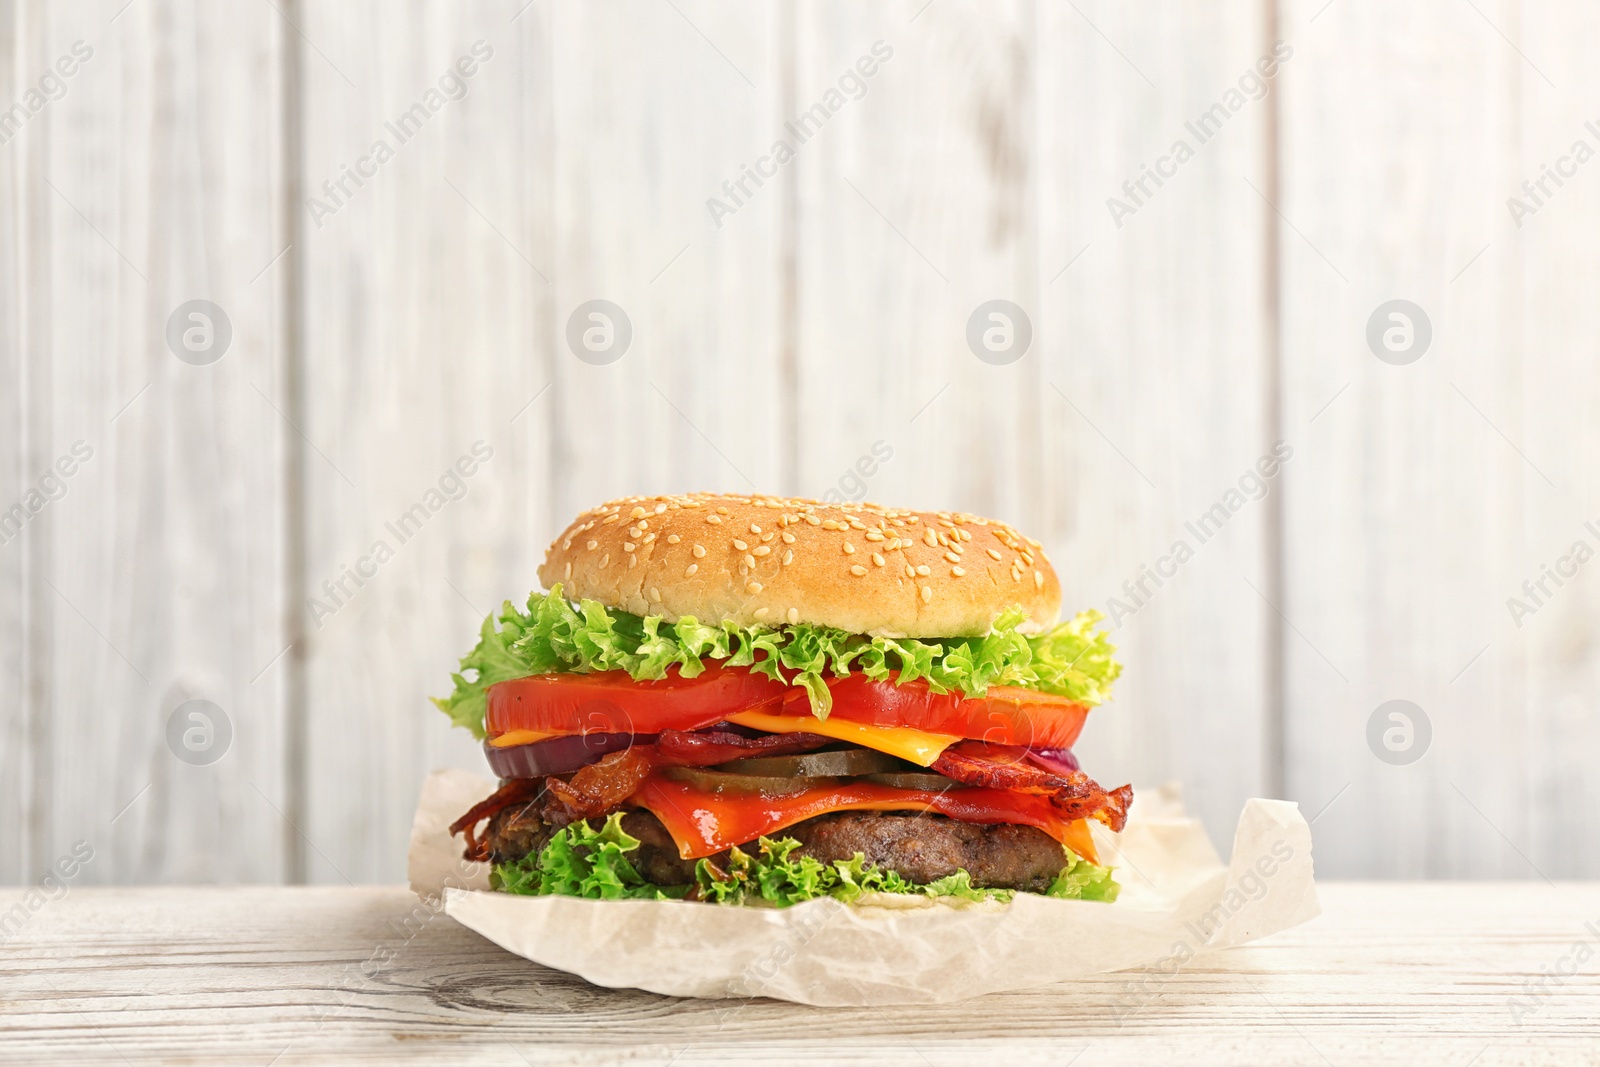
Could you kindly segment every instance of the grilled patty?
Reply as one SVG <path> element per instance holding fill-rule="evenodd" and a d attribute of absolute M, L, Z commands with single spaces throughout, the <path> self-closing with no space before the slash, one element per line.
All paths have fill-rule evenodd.
<path fill-rule="evenodd" d="M 1023 825 L 962 823 L 941 815 L 920 813 L 839 812 L 808 819 L 780 832 L 801 842 L 799 853 L 826 862 L 851 859 L 859 851 L 868 863 L 894 871 L 911 882 L 926 884 L 965 868 L 974 886 L 1043 892 L 1066 864 L 1062 846 L 1042 831 Z M 624 814 L 621 829 L 642 842 L 639 849 L 628 857 L 647 881 L 663 886 L 688 884 L 694 880 L 695 861 L 681 859 L 670 835 L 654 815 L 641 809 Z M 554 831 L 540 819 L 535 805 L 505 809 L 491 818 L 485 832 L 493 863 L 514 862 L 542 848 Z M 604 819 L 593 819 L 590 824 L 598 829 Z M 720 864 L 725 854 L 712 859 Z"/>

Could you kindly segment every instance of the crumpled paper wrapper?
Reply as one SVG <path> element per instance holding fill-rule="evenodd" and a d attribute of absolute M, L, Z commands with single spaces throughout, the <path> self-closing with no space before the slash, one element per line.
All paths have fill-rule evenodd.
<path fill-rule="evenodd" d="M 450 839 L 447 825 L 494 789 L 496 783 L 467 771 L 437 771 L 426 781 L 414 822 L 409 857 L 410 887 L 426 900 L 443 899 L 446 913 L 496 944 L 527 959 L 579 975 L 594 984 L 696 998 L 768 997 L 819 1006 L 857 1006 L 944 1002 L 1141 966 L 1170 973 L 1201 953 L 1238 945 L 1305 922 L 1320 913 L 1314 889 L 1310 829 L 1293 802 L 1259 799 L 1247 800 L 1237 828 L 1230 864 L 1222 864 L 1197 820 L 1185 816 L 1175 787 L 1139 791 L 1124 833 L 1096 835 L 1102 862 L 1115 866 L 1123 892 L 1113 905 L 1021 894 L 1008 904 L 943 902 L 884 894 L 850 905 L 826 898 L 784 909 L 727 906 L 681 901 L 593 901 L 559 896 L 529 897 L 489 892 L 487 867 L 462 861 L 460 838 Z"/>

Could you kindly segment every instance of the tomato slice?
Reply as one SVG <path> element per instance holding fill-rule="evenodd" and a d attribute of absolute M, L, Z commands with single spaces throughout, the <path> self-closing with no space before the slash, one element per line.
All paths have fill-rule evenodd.
<path fill-rule="evenodd" d="M 624 670 L 588 674 L 560 673 L 533 676 L 499 683 L 488 687 L 486 730 L 491 739 L 516 730 L 553 734 L 627 733 L 652 734 L 667 729 L 690 730 L 720 722 L 739 711 L 766 708 L 776 710 L 790 688 L 746 669 L 711 667 L 693 678 L 682 678 L 674 668 L 665 679 L 635 682 Z"/>
<path fill-rule="evenodd" d="M 932 695 L 926 683 L 920 680 L 899 685 L 891 681 L 874 681 L 855 674 L 827 682 L 834 700 L 830 716 L 869 725 L 898 726 L 1000 744 L 1045 748 L 1071 748 L 1083 728 L 1089 707 L 1066 698 L 1015 687 L 991 686 L 984 697 L 968 697 L 959 692 Z M 786 715 L 810 715 L 810 709 L 804 692 L 791 690 L 782 709 Z"/>
<path fill-rule="evenodd" d="M 659 681 L 634 681 L 624 671 L 546 674 L 498 683 L 488 689 L 487 733 L 491 739 L 513 732 L 531 732 L 524 740 L 534 740 L 538 734 L 584 733 L 656 733 L 664 729 L 691 730 L 721 722 L 739 712 L 760 711 L 812 719 L 808 695 L 800 686 L 786 686 L 744 668 L 711 667 L 695 678 L 683 678 L 674 671 Z M 1055 749 L 1073 746 L 1084 724 L 1089 708 L 1070 699 L 1013 687 L 992 686 L 984 697 L 968 697 L 958 692 L 935 695 L 921 679 L 901 685 L 853 675 L 827 681 L 834 701 L 829 717 L 870 726 L 898 727 L 998 744 Z"/>
<path fill-rule="evenodd" d="M 844 810 L 931 811 L 965 822 L 1023 824 L 1039 828 L 1090 862 L 1098 862 L 1086 820 L 1064 820 L 1047 797 L 989 788 L 968 788 L 939 791 L 902 789 L 860 780 L 828 784 L 781 795 L 717 793 L 665 777 L 658 771 L 651 774 L 628 802 L 656 814 L 673 838 L 683 859 L 710 856 L 734 845 L 743 845 L 820 814 Z"/>

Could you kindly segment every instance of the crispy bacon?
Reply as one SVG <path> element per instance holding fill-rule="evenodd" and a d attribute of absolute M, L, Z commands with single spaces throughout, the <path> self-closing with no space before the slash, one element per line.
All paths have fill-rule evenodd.
<path fill-rule="evenodd" d="M 624 752 L 612 753 L 578 771 L 567 781 L 549 779 L 549 797 L 542 812 L 547 822 L 558 827 L 609 812 L 633 795 L 654 768 L 670 766 L 709 766 L 758 755 L 786 755 L 809 751 L 831 743 L 833 739 L 809 733 L 765 734 L 749 737 L 740 734 L 665 730 L 659 734 L 654 744 L 634 746 Z"/>
<path fill-rule="evenodd" d="M 465 848 L 464 858 L 474 861 L 487 861 L 489 857 L 488 843 L 477 836 L 477 824 L 514 805 L 534 802 L 543 790 L 545 784 L 539 779 L 512 779 L 506 781 L 496 792 L 474 806 L 449 827 L 451 835 L 464 833 Z"/>
<path fill-rule="evenodd" d="M 1080 770 L 1061 775 L 1028 762 L 1019 746 L 993 745 L 975 741 L 960 741 L 948 747 L 932 765 L 931 770 L 964 784 L 1049 796 L 1053 804 L 1069 818 L 1093 817 L 1115 831 L 1122 831 L 1132 799 L 1131 786 L 1126 785 L 1107 792 Z"/>
<path fill-rule="evenodd" d="M 668 730 L 660 733 L 655 745 L 666 762 L 661 765 L 708 766 L 758 756 L 781 756 L 809 752 L 836 741 L 832 738 L 812 733 L 762 734 L 750 736 L 728 732 L 689 732 Z"/>

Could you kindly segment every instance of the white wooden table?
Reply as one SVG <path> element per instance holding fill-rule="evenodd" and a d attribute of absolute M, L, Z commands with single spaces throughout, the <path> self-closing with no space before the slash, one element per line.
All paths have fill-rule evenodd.
<path fill-rule="evenodd" d="M 77 888 L 33 912 L 0 946 L 0 1060 L 7 1062 L 224 1062 L 241 1065 L 344 1061 L 498 1064 L 736 1062 L 830 1064 L 1080 1063 L 1086 1067 L 1149 1063 L 1472 1064 L 1600 1063 L 1600 883 L 1346 883 L 1320 886 L 1325 915 L 1302 928 L 1197 961 L 1177 976 L 1126 973 L 946 1006 L 821 1010 L 768 1001 L 684 1001 L 645 993 L 603 989 L 511 956 L 444 916 L 431 918 L 403 888 Z M 1525 1003 L 1519 1018 L 1514 1000 L 1547 969 L 1576 972 Z M 21 896 L 5 890 L 1 915 Z"/>

